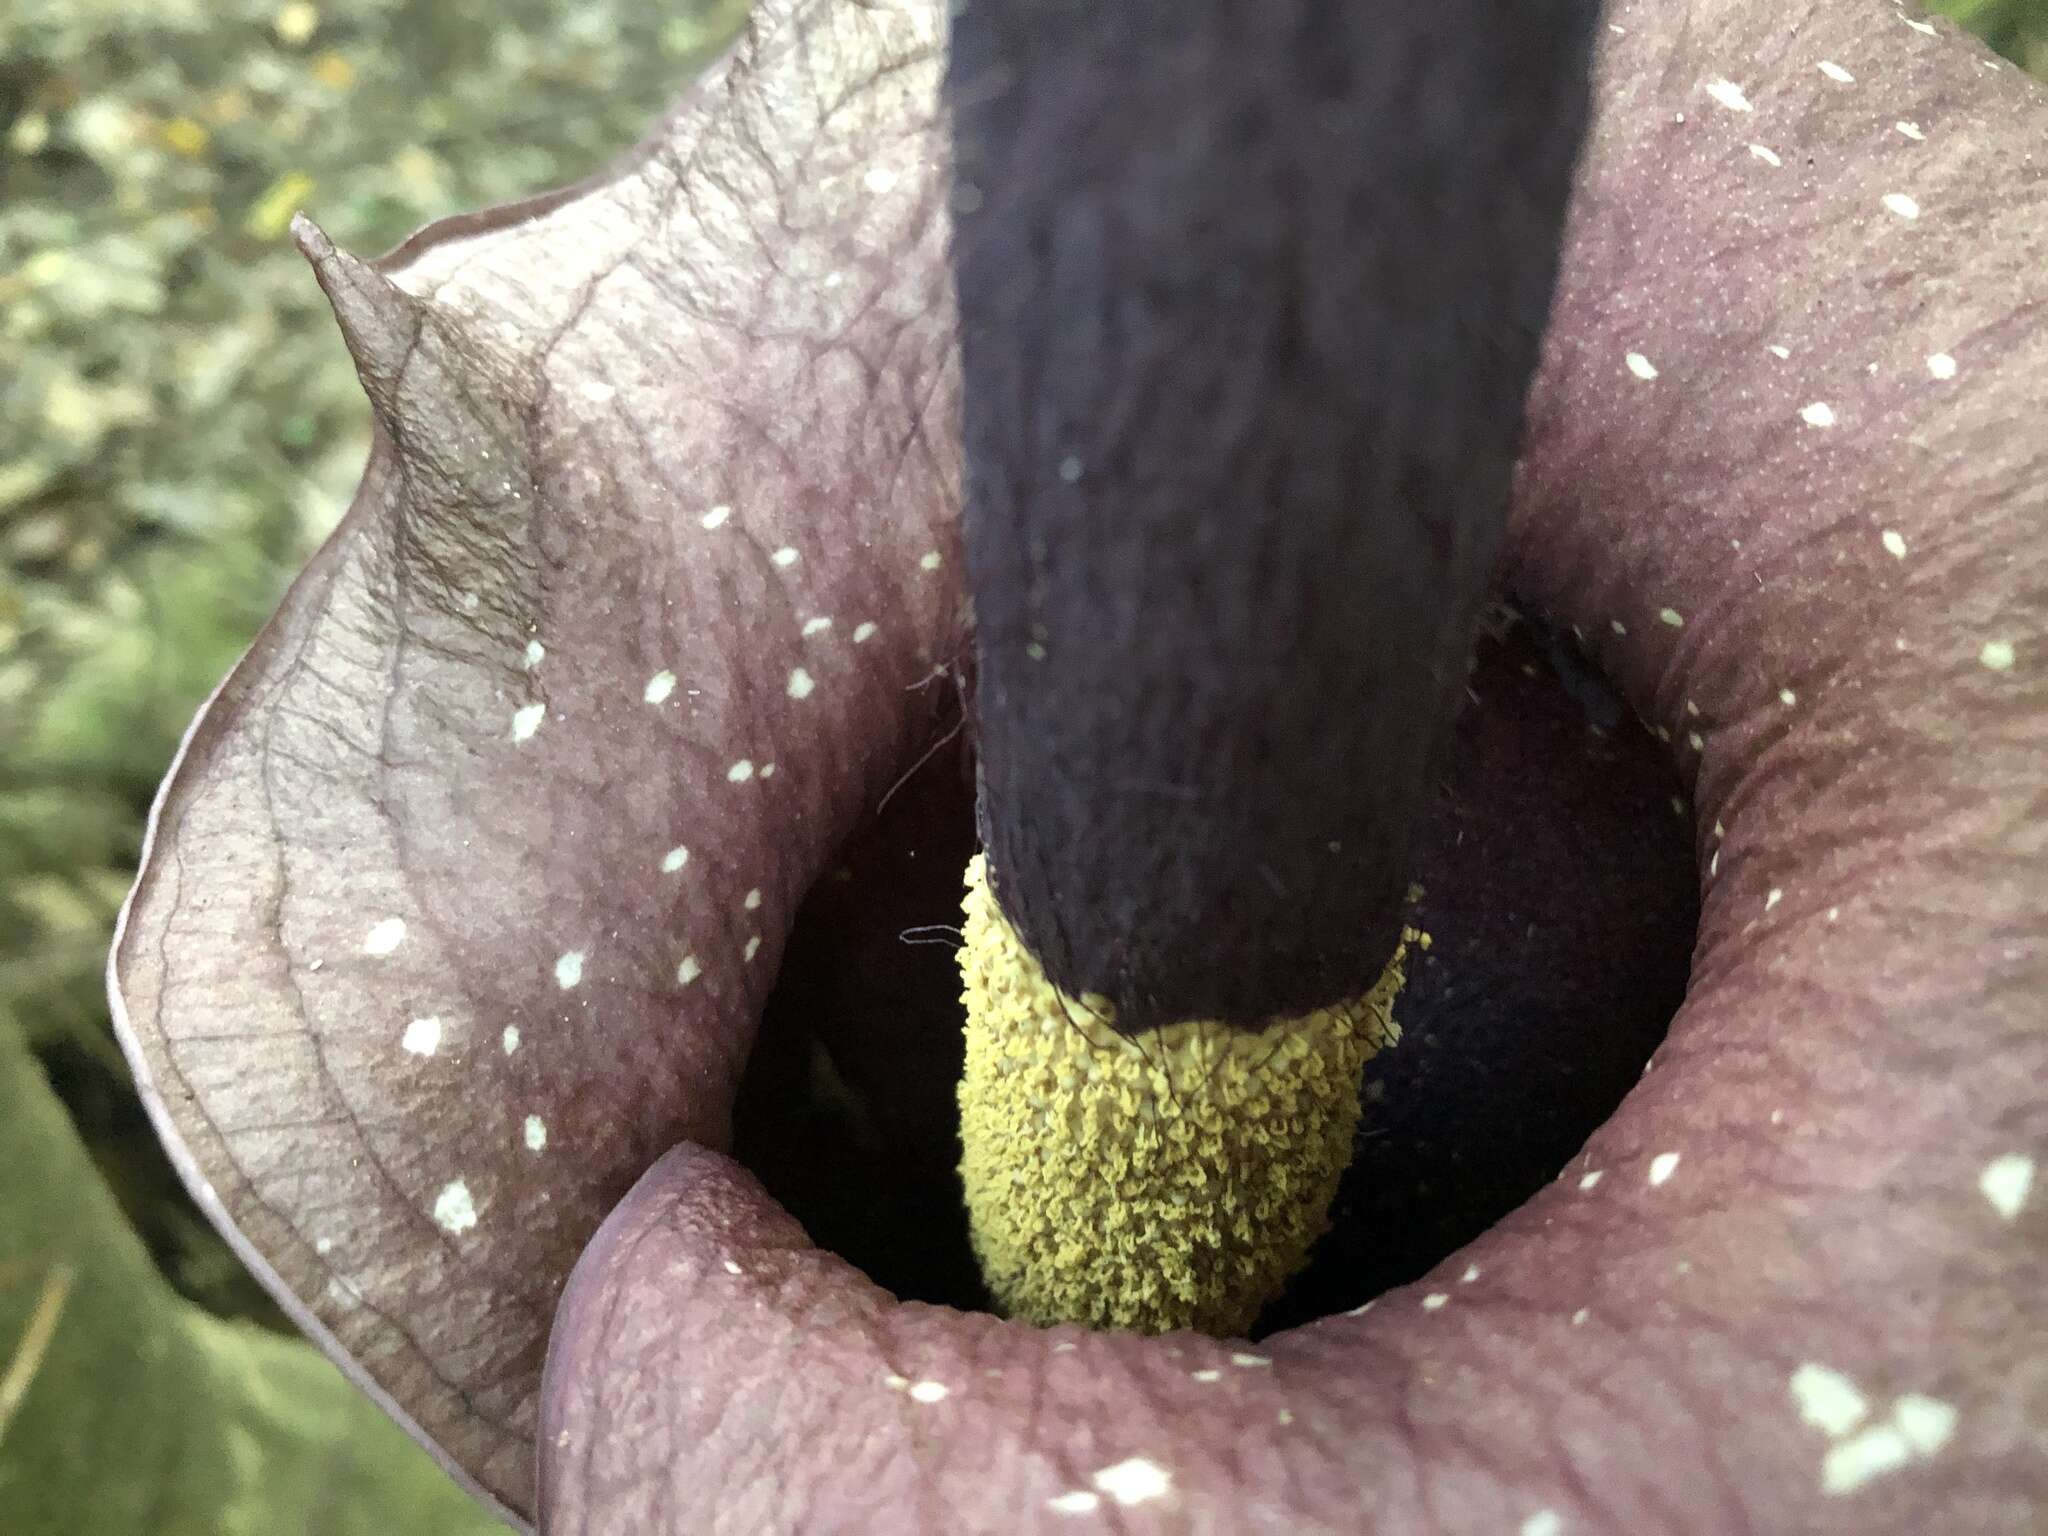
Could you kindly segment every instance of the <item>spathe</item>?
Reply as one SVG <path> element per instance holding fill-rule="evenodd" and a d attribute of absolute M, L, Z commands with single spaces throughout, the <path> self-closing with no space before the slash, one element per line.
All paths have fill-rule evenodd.
<path fill-rule="evenodd" d="M 305 223 L 297 234 L 334 304 L 377 414 L 377 438 L 354 507 L 193 728 L 163 792 L 112 967 L 115 1004 L 153 1114 L 202 1199 L 306 1326 L 485 1490 L 514 1509 L 530 1505 L 534 1394 L 557 1291 L 584 1242 L 629 1183 L 680 1137 L 726 1145 L 732 1090 L 797 897 L 951 704 L 944 690 L 912 690 L 956 650 L 960 623 L 946 422 L 946 311 L 937 262 L 931 187 L 907 173 L 894 194 L 865 194 L 861 228 L 830 227 L 781 249 L 785 281 L 755 286 L 751 234 L 710 188 L 678 184 L 677 165 L 764 144 L 808 145 L 816 163 L 866 164 L 893 102 L 831 116 L 785 102 L 699 132 L 689 120 L 581 192 L 435 226 L 380 263 L 344 256 Z M 848 41 L 847 72 L 911 67 L 930 42 L 928 17 Z M 840 343 L 821 360 L 790 340 L 824 326 Z M 726 92 L 730 63 L 694 87 L 701 102 Z M 736 615 L 745 615 L 745 650 L 725 644 Z M 789 34 L 745 51 L 787 55 Z"/>

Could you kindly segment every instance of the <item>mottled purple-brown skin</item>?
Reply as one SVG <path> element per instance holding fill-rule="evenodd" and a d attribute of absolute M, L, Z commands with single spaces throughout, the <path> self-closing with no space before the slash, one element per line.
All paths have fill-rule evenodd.
<path fill-rule="evenodd" d="M 2048 1214 L 2011 1171 L 2048 1153 L 2048 454 L 2048 97 L 1945 24 L 1857 0 L 1728 0 L 1616 6 L 1514 513 L 1508 579 L 1520 599 L 1577 628 L 1632 707 L 1664 732 L 1694 804 L 1704 901 L 1688 993 L 1653 1069 L 1556 1182 L 1418 1284 L 1259 1344 L 1092 1335 L 895 1301 L 806 1237 L 726 1155 L 736 1083 L 798 899 L 956 707 L 932 672 L 961 654 L 937 98 L 939 6 L 776 3 L 632 164 L 566 196 L 437 227 L 373 266 L 303 234 L 376 403 L 380 439 L 355 508 L 195 728 L 169 785 L 113 964 L 117 1008 L 155 1113 L 199 1194 L 306 1324 L 483 1490 L 555 1532 L 994 1530 L 1511 1532 L 2038 1531 L 2048 1507 Z M 1868 1417 L 1833 1437 L 1792 1384 L 1809 1364 L 1852 1378 Z M 1891 1445 L 1899 1462 L 1831 1494 L 1850 1462 Z M 431 1057 L 400 1045 L 411 1019 L 443 1021 Z"/>

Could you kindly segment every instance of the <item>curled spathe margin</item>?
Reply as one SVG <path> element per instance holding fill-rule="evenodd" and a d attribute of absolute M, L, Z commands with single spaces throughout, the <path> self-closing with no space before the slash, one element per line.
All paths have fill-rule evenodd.
<path fill-rule="evenodd" d="M 372 454 L 354 504 L 249 651 L 195 718 L 152 810 L 139 880 L 122 913 L 108 972 L 115 1020 L 158 1131 L 209 1217 L 300 1326 L 473 1490 L 517 1519 L 532 1508 L 533 1405 L 555 1297 L 584 1242 L 632 1179 L 677 1139 L 726 1143 L 733 1087 L 795 903 L 835 844 L 929 739 L 945 693 L 913 687 L 956 647 L 960 610 L 944 417 L 950 351 L 941 264 L 912 258 L 944 238 L 929 188 L 907 173 L 895 197 L 863 192 L 858 226 L 789 235 L 781 260 L 841 279 L 814 292 L 747 290 L 754 253 L 673 192 L 678 158 L 742 160 L 764 143 L 852 163 L 895 95 L 866 112 L 731 89 L 734 72 L 771 80 L 801 66 L 791 6 L 772 6 L 679 111 L 614 170 L 579 187 L 430 226 L 375 263 L 347 256 L 303 218 L 293 232 L 332 301 L 376 416 Z M 845 65 L 892 84 L 933 58 L 927 17 L 812 24 Z M 758 337 L 828 328 L 840 355 L 873 361 L 866 398 L 833 387 L 797 422 L 808 359 Z M 922 142 L 898 127 L 895 153 L 914 164 Z M 656 276 L 688 271 L 687 293 Z"/>

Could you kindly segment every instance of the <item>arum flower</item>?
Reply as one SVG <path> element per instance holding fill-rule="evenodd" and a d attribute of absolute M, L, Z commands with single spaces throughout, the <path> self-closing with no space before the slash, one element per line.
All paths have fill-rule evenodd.
<path fill-rule="evenodd" d="M 876 931 L 931 884 L 954 903 L 972 840 L 953 730 L 967 642 L 939 5 L 773 4 L 632 161 L 570 193 L 435 226 L 375 263 L 298 231 L 357 362 L 379 429 L 356 505 L 193 728 L 165 790 L 112 962 L 117 1013 L 155 1117 L 202 1201 L 303 1325 L 481 1492 L 551 1530 L 1052 1529 L 1091 1515 L 1175 1529 L 1940 1529 L 2026 1529 L 2046 1501 L 2023 1341 L 2041 1332 L 2037 1195 L 2048 899 L 2037 848 L 2048 735 L 2048 571 L 2023 516 L 2048 490 L 2022 422 L 2041 414 L 2044 188 L 2023 161 L 2048 119 L 2041 91 L 1962 44 L 1853 5 L 1720 4 L 1613 10 L 1504 552 L 1508 590 L 1547 623 L 1486 643 L 1415 843 L 1413 1013 L 1368 1094 L 1362 1168 L 1482 1167 L 1455 1215 L 1520 1202 L 1430 1271 L 1378 1297 L 1356 1256 L 1416 1236 L 1387 1214 L 1429 1206 L 1385 1176 L 1358 1181 L 1288 1326 L 1252 1341 L 1038 1327 L 897 1292 L 968 1301 L 944 1250 L 893 1292 L 813 1239 L 774 1195 L 831 1176 L 802 1133 L 823 1100 L 881 1167 L 930 1168 L 960 1044 L 946 1018 L 902 1006 L 953 960 Z M 1625 1050 L 1658 1030 L 1689 949 L 1684 995 L 1648 1078 L 1571 1153 Z M 1600 692 L 1563 654 L 1571 631 L 1649 732 L 1605 724 L 1542 673 L 1551 648 L 1597 715 Z M 1700 873 L 1698 931 L 1671 838 L 1690 830 Z M 1516 1168 L 1557 1173 L 1526 1201 Z"/>

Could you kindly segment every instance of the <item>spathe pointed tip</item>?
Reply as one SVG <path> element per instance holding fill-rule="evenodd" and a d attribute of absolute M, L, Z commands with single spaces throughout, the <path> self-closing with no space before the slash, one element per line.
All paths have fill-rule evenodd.
<path fill-rule="evenodd" d="M 328 298 L 367 394 L 380 411 L 387 405 L 404 360 L 417 341 L 420 326 L 419 301 L 366 262 L 335 245 L 326 232 L 303 212 L 291 220 L 290 231 L 295 245 L 307 259 Z"/>
<path fill-rule="evenodd" d="M 325 261 L 333 259 L 337 254 L 337 249 L 325 231 L 303 211 L 295 211 L 291 217 L 289 231 L 294 244 L 304 257 L 317 269 Z"/>

